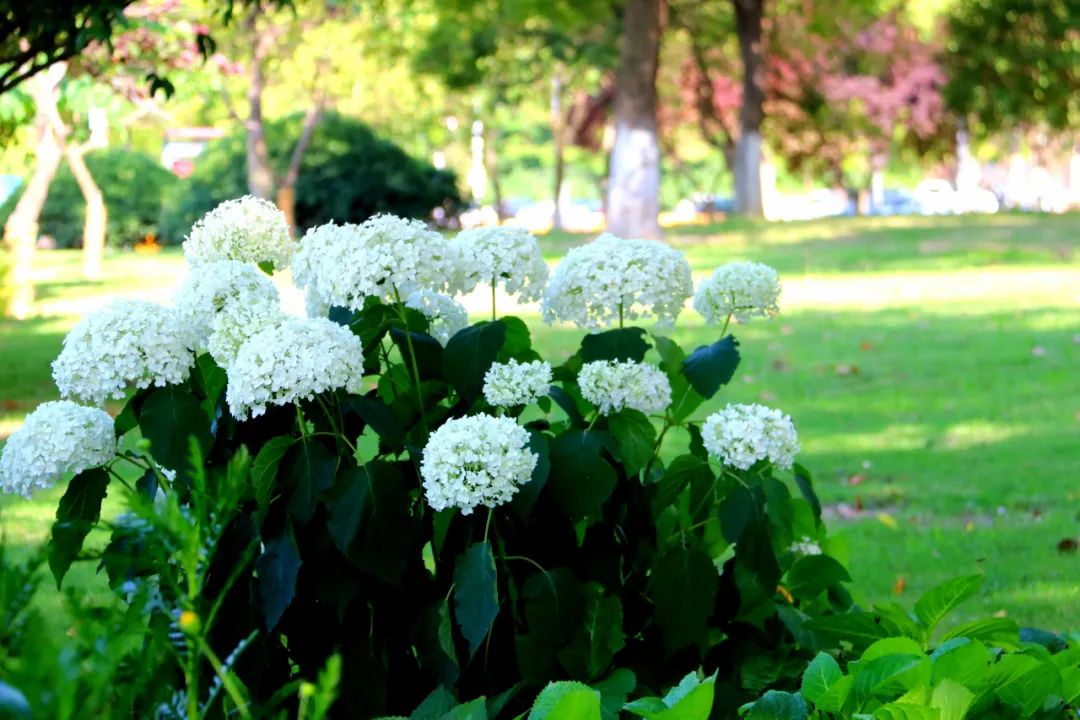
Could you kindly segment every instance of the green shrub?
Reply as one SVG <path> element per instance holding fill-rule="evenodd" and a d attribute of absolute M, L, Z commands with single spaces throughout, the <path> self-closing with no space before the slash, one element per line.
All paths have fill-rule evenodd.
<path fill-rule="evenodd" d="M 144 153 L 124 150 L 103 150 L 86 155 L 86 164 L 103 194 L 108 211 L 107 244 L 114 247 L 134 244 L 148 234 L 157 234 L 157 225 L 164 199 L 179 180 L 153 157 Z M 54 238 L 58 248 L 81 247 L 85 212 L 84 199 L 74 178 L 66 164 L 62 164 L 53 180 L 40 220 L 40 233 Z M 20 195 L 14 193 L 0 208 L 0 224 L 6 221 Z"/>
<path fill-rule="evenodd" d="M 929 718 L 935 720 L 1038 718 L 1063 718 L 1080 697 L 1080 639 L 1020 627 L 1007 618 L 986 618 L 956 626 L 943 633 L 936 632 L 943 618 L 982 587 L 981 575 L 956 578 L 930 590 L 916 602 L 912 615 L 895 605 L 815 619 L 802 626 L 822 649 L 804 670 L 797 693 L 773 690 L 740 710 L 749 719 L 804 720 L 815 718 L 898 720 Z"/>
<path fill-rule="evenodd" d="M 317 127 L 303 156 L 296 191 L 296 223 L 302 229 L 329 222 L 361 222 L 377 212 L 424 219 L 429 217 L 434 208 L 442 206 L 455 210 L 461 202 L 454 175 L 410 156 L 394 143 L 379 137 L 365 123 L 333 113 L 324 117 Z M 178 186 L 166 205 L 161 221 L 162 235 L 170 242 L 181 242 L 194 222 L 222 201 L 247 194 L 244 133 L 238 133 L 213 143 L 197 160 L 193 175 Z M 295 116 L 266 124 L 266 134 L 273 164 L 280 169 L 287 165 L 301 127 L 301 118 Z"/>

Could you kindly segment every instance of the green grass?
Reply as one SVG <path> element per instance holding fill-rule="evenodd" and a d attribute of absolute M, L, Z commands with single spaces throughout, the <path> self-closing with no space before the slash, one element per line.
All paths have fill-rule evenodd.
<path fill-rule="evenodd" d="M 1022 623 L 1060 630 L 1080 628 L 1080 556 L 1057 551 L 1059 540 L 1080 536 L 1080 379 L 1080 218 L 1003 215 L 994 217 L 855 219 L 768 226 L 742 222 L 678 231 L 668 239 L 685 251 L 697 273 L 734 258 L 756 259 L 777 266 L 786 282 L 780 319 L 735 327 L 744 358 L 736 379 L 705 411 L 727 401 L 759 401 L 789 411 L 799 428 L 803 449 L 799 460 L 814 470 L 819 493 L 830 508 L 830 530 L 846 536 L 857 598 L 870 602 L 895 598 L 909 605 L 926 587 L 958 574 L 980 571 L 988 576 L 984 591 L 967 614 L 1002 612 Z M 0 436 L 38 402 L 55 396 L 47 366 L 77 314 L 112 293 L 150 293 L 174 285 L 184 267 L 175 251 L 150 258 L 122 255 L 109 258 L 105 279 L 90 287 L 77 281 L 77 255 L 57 252 L 39 254 L 42 319 L 0 325 Z M 53 490 L 30 501 L 0 500 L 2 527 L 13 544 L 31 549 L 45 537 L 59 493 Z M 538 345 L 555 357 L 568 355 L 580 340 L 579 332 L 532 323 Z M 687 347 L 713 340 L 716 332 L 687 311 L 675 337 Z M 545 250 L 553 259 L 584 238 L 561 234 L 544 239 Z M 77 580 L 96 592 L 90 567 Z"/>

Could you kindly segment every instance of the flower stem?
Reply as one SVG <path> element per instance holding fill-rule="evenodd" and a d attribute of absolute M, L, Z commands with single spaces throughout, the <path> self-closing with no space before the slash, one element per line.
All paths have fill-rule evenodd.
<path fill-rule="evenodd" d="M 403 329 L 414 381 L 422 429 L 426 437 L 429 433 L 423 402 L 420 377 L 418 367 L 418 363 L 412 341 L 404 306 L 396 286 L 393 292 L 397 303 L 398 312 L 403 324 Z"/>
<path fill-rule="evenodd" d="M 496 310 L 496 281 L 493 276 L 491 283 L 491 292 L 492 314 L 492 322 L 496 321 L 497 317 Z"/>

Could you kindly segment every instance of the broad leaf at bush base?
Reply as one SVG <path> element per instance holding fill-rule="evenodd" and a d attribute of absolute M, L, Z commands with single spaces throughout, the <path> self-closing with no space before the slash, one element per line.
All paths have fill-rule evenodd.
<path fill-rule="evenodd" d="M 610 664 L 614 656 L 625 644 L 625 636 L 622 629 L 623 615 L 621 602 L 617 596 L 605 596 L 603 588 L 594 582 L 585 587 L 584 598 L 584 609 L 580 626 L 571 629 L 574 639 L 558 656 L 561 663 L 573 676 L 591 680 L 604 672 Z"/>
<path fill-rule="evenodd" d="M 852 692 L 852 697 L 856 711 L 862 709 L 871 698 L 894 680 L 908 672 L 924 661 L 924 657 L 908 654 L 891 654 L 861 662 L 855 675 L 855 681 Z"/>
<path fill-rule="evenodd" d="M 936 710 L 920 705 L 912 703 L 894 702 L 882 706 L 876 709 L 871 716 L 871 720 L 939 720 L 939 714 Z"/>
<path fill-rule="evenodd" d="M 829 646 L 841 642 L 848 642 L 860 651 L 876 641 L 893 635 L 894 626 L 873 613 L 856 611 L 842 614 L 820 616 L 807 621 L 803 627 L 818 636 L 822 645 Z"/>
<path fill-rule="evenodd" d="M 163 467 L 186 474 L 189 463 L 189 438 L 195 438 L 204 454 L 210 446 L 210 422 L 200 402 L 189 390 L 182 386 L 170 386 L 152 390 L 147 395 L 138 412 L 139 424 L 143 437 L 149 440 L 152 455 Z"/>
<path fill-rule="evenodd" d="M 415 354 L 420 377 L 422 381 L 440 377 L 443 365 L 443 347 L 435 338 L 428 334 L 414 331 L 409 331 L 408 335 L 412 346 L 412 350 Z M 410 367 L 412 363 L 406 338 L 406 331 L 398 327 L 391 327 L 390 334 L 393 341 Z"/>
<path fill-rule="evenodd" d="M 603 504 L 610 496 L 616 485 L 617 477 L 615 470 L 602 456 L 605 444 L 602 436 L 598 432 L 571 430 L 553 439 L 550 444 L 551 469 L 546 488 L 571 520 L 579 520 L 599 514 Z"/>
<path fill-rule="evenodd" d="M 375 460 L 364 467 L 369 482 L 369 493 L 357 535 L 349 551 L 349 557 L 357 567 L 395 586 L 400 584 L 402 575 L 417 549 L 416 537 L 420 530 L 421 516 L 412 514 L 413 502 L 409 488 L 399 466 Z"/>
<path fill-rule="evenodd" d="M 844 676 L 837 661 L 829 654 L 821 651 L 809 664 L 802 678 L 801 693 L 807 700 L 815 705 L 820 705 L 821 700 L 825 697 L 831 688 Z"/>
<path fill-rule="evenodd" d="M 353 396 L 342 402 L 341 407 L 343 414 L 347 417 L 351 414 L 355 414 L 376 433 L 389 449 L 396 451 L 403 449 L 405 440 L 405 430 L 401 421 L 391 408 L 377 397 L 369 396 Z"/>
<path fill-rule="evenodd" d="M 459 704 L 452 693 L 445 687 L 441 685 L 433 690 L 409 716 L 409 720 L 440 720 L 443 716 Z"/>
<path fill-rule="evenodd" d="M 474 655 L 490 629 L 498 613 L 498 602 L 495 566 L 490 543 L 485 541 L 469 547 L 457 562 L 454 577 L 454 616 L 469 646 L 470 657 Z"/>
<path fill-rule="evenodd" d="M 625 710 L 648 720 L 708 720 L 713 709 L 716 674 L 701 680 L 696 672 L 691 672 L 662 699 L 651 697 L 639 699 L 627 704 Z"/>
<path fill-rule="evenodd" d="M 733 335 L 729 335 L 711 345 L 699 347 L 684 360 L 682 367 L 684 373 L 694 390 L 707 399 L 713 397 L 719 388 L 730 381 L 739 363 L 738 343 Z"/>
<path fill-rule="evenodd" d="M 645 466 L 653 454 L 653 449 L 656 439 L 656 431 L 651 420 L 638 410 L 625 409 L 608 417 L 608 432 L 615 440 L 625 472 L 630 476 L 637 475 Z"/>
<path fill-rule="evenodd" d="M 499 322 L 486 322 L 476 324 L 462 330 L 449 340 L 443 352 L 443 376 L 450 382 L 461 397 L 469 401 L 479 396 L 483 386 L 484 374 L 497 359 L 507 333 L 507 326 Z"/>
<path fill-rule="evenodd" d="M 965 638 L 956 638 L 942 643 L 930 657 L 933 661 L 931 683 L 936 684 L 944 680 L 951 680 L 968 687 L 977 687 L 987 677 L 992 660 L 990 651 L 982 641 Z"/>
<path fill-rule="evenodd" d="M 511 316 L 500 317 L 499 322 L 506 327 L 506 336 L 501 350 L 498 357 L 499 362 L 506 362 L 511 359 L 524 363 L 542 359 L 538 353 L 532 349 L 530 332 L 525 323 L 519 318 Z"/>
<path fill-rule="evenodd" d="M 758 700 L 748 707 L 742 717 L 746 720 L 806 720 L 808 713 L 806 704 L 802 697 L 796 694 L 778 691 L 769 691 Z"/>
<path fill-rule="evenodd" d="M 655 603 L 657 620 L 663 632 L 665 648 L 670 655 L 690 644 L 699 646 L 706 638 L 707 620 L 713 609 L 718 586 L 718 578 L 716 568 L 709 556 L 697 546 L 676 546 L 667 548 L 656 558 L 650 578 L 649 594 Z"/>
<path fill-rule="evenodd" d="M 290 436 L 276 436 L 267 441 L 260 450 L 252 464 L 251 473 L 252 484 L 257 505 L 262 511 L 267 508 L 273 495 L 274 483 L 280 463 L 285 454 L 296 440 Z"/>
<path fill-rule="evenodd" d="M 935 687 L 932 693 L 930 707 L 939 711 L 939 720 L 963 720 L 968 710 L 975 698 L 974 694 L 965 686 L 952 680 L 944 680 Z"/>
<path fill-rule="evenodd" d="M 920 620 L 929 636 L 941 619 L 958 606 L 975 595 L 981 587 L 983 582 L 983 575 L 971 575 L 950 580 L 929 590 L 915 603 L 914 610 L 916 617 Z"/>
<path fill-rule="evenodd" d="M 332 486 L 338 460 L 322 443 L 306 437 L 288 449 L 282 460 L 279 472 L 281 479 L 278 487 L 287 487 L 289 495 L 288 505 L 291 515 L 302 523 L 308 522 L 314 513 L 318 499 L 324 491 Z"/>
<path fill-rule="evenodd" d="M 1025 716 L 1031 716 L 1041 707 L 1048 696 L 1061 696 L 1062 682 L 1060 672 L 1051 661 L 1042 661 L 998 688 L 996 692 L 998 698 L 1007 705 L 1020 708 Z"/>
<path fill-rule="evenodd" d="M 1019 633 L 1019 628 L 1015 620 L 1007 618 L 985 618 L 953 627 L 942 636 L 943 642 L 958 637 L 978 639 L 1008 650 L 1014 650 L 1020 648 Z"/>
<path fill-rule="evenodd" d="M 259 591 L 265 628 L 269 631 L 276 627 L 281 617 L 292 601 L 296 591 L 296 583 L 300 567 L 302 563 L 291 527 L 287 526 L 281 536 L 264 542 L 264 551 L 256 561 L 256 567 L 259 577 Z"/>
<path fill-rule="evenodd" d="M 601 720 L 601 696 L 599 692 L 579 682 L 564 681 L 551 683 L 539 693 L 528 716 L 528 720 Z"/>
<path fill-rule="evenodd" d="M 840 712 L 846 702 L 854 685 L 855 677 L 851 675 L 847 675 L 838 679 L 819 699 L 815 704 L 821 710 L 825 712 Z"/>
<path fill-rule="evenodd" d="M 366 510 L 370 487 L 366 471 L 362 468 L 348 468 L 339 473 L 333 488 L 326 501 L 329 512 L 327 528 L 336 547 L 343 553 L 348 553 L 349 548 L 358 531 L 363 516 Z"/>
<path fill-rule="evenodd" d="M 796 599 L 811 599 L 819 595 L 832 585 L 838 583 L 851 581 L 848 571 L 836 560 L 826 555 L 807 555 L 797 559 L 787 573 L 785 587 Z"/>
<path fill-rule="evenodd" d="M 764 494 L 761 488 L 738 485 L 721 500 L 719 511 L 724 537 L 729 543 L 737 543 L 749 527 L 756 524 L 764 524 Z"/>
<path fill-rule="evenodd" d="M 611 360 L 642 362 L 650 346 L 645 340 L 645 331 L 638 327 L 630 327 L 608 330 L 603 332 L 585 335 L 582 340 L 580 354 L 583 363 Z"/>
<path fill-rule="evenodd" d="M 105 469 L 94 468 L 73 476 L 59 503 L 48 547 L 48 563 L 58 588 L 71 565 L 81 552 L 84 540 L 94 525 L 100 518 L 101 504 L 106 495 L 110 475 Z"/>
<path fill-rule="evenodd" d="M 614 671 L 602 680 L 593 683 L 592 687 L 601 694 L 601 714 L 602 720 L 619 720 L 620 712 L 625 704 L 628 696 L 635 690 L 637 684 L 634 672 L 621 668 Z"/>

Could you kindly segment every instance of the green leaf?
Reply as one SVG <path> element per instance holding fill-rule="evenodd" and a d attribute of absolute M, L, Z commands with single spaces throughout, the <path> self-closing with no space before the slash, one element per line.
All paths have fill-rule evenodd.
<path fill-rule="evenodd" d="M 449 712 L 458 704 L 456 699 L 446 687 L 439 685 L 432 691 L 410 715 L 408 720 L 440 720 L 445 714 Z"/>
<path fill-rule="evenodd" d="M 591 583 L 585 587 L 584 610 L 580 626 L 575 628 L 572 643 L 558 654 L 559 660 L 571 674 L 591 679 L 600 675 L 607 669 L 615 655 L 625 644 L 625 635 L 622 629 L 623 616 L 621 602 L 617 596 L 604 597 L 602 585 Z"/>
<path fill-rule="evenodd" d="M 548 684 L 538 695 L 528 716 L 529 720 L 601 720 L 601 696 L 599 692 L 579 682 L 563 681 Z"/>
<path fill-rule="evenodd" d="M 851 675 L 846 675 L 836 681 L 819 699 L 816 703 L 818 709 L 824 712 L 836 713 L 840 712 L 852 690 L 855 682 L 855 677 Z"/>
<path fill-rule="evenodd" d="M 454 616 L 469 645 L 470 657 L 474 655 L 490 629 L 498 613 L 498 601 L 495 566 L 490 544 L 486 542 L 471 545 L 458 560 L 454 576 Z"/>
<path fill-rule="evenodd" d="M 209 417 L 213 417 L 215 408 L 222 394 L 226 390 L 227 382 L 227 372 L 217 364 L 211 355 L 207 353 L 198 356 L 196 362 L 197 373 L 193 376 L 197 378 L 202 391 L 206 398 L 204 409 Z"/>
<path fill-rule="evenodd" d="M 585 335 L 581 343 L 580 355 L 583 363 L 608 360 L 617 360 L 642 362 L 650 346 L 644 339 L 645 331 L 638 327 L 630 327 L 610 330 L 603 332 Z"/>
<path fill-rule="evenodd" d="M 838 642 L 848 642 L 858 649 L 863 649 L 878 640 L 892 635 L 892 624 L 881 621 L 880 617 L 866 611 L 858 611 L 842 614 L 822 616 L 808 620 L 804 625 L 805 629 L 814 632 L 822 645 L 829 646 Z"/>
<path fill-rule="evenodd" d="M 252 484 L 257 505 L 260 509 L 265 511 L 271 500 L 278 468 L 282 458 L 295 441 L 295 438 L 288 436 L 278 436 L 270 439 L 263 445 L 252 464 L 251 471 Z"/>
<path fill-rule="evenodd" d="M 801 693 L 807 700 L 815 705 L 819 705 L 830 689 L 844 676 L 836 660 L 826 652 L 820 652 L 809 664 L 802 678 Z"/>
<path fill-rule="evenodd" d="M 369 481 L 369 492 L 357 536 L 350 548 L 349 557 L 358 567 L 393 585 L 398 585 L 411 557 L 418 551 L 416 544 L 422 521 L 422 512 L 413 513 L 415 502 L 409 487 L 399 468 L 389 463 L 374 461 L 363 466 Z"/>
<path fill-rule="evenodd" d="M 661 367 L 668 376 L 672 391 L 672 404 L 669 411 L 674 418 L 680 421 L 686 419 L 704 402 L 704 398 L 693 390 L 688 379 L 683 372 L 683 363 L 686 356 L 682 349 L 670 338 L 659 336 L 653 336 L 654 345 L 661 358 Z"/>
<path fill-rule="evenodd" d="M 351 414 L 355 414 L 378 435 L 382 442 L 392 450 L 399 450 L 404 448 L 405 436 L 405 429 L 400 421 L 391 408 L 376 397 L 360 396 L 351 396 L 342 403 L 342 412 L 347 417 Z"/>
<path fill-rule="evenodd" d="M 282 535 L 264 543 L 264 550 L 255 563 L 259 579 L 259 591 L 264 622 L 267 631 L 273 630 L 295 596 L 298 573 L 302 563 L 291 527 L 287 525 Z"/>
<path fill-rule="evenodd" d="M 656 607 L 656 619 L 663 633 L 664 645 L 669 656 L 688 645 L 694 645 L 700 648 L 707 638 L 708 618 L 713 611 L 719 582 L 717 570 L 708 554 L 697 546 L 685 547 L 679 546 L 666 548 L 656 559 L 651 574 L 649 593 Z"/>
<path fill-rule="evenodd" d="M 891 684 L 893 680 L 906 673 L 925 659 L 920 657 L 906 654 L 893 654 L 879 657 L 872 660 L 861 662 L 854 673 L 855 679 L 853 690 L 853 697 L 856 709 L 862 709 L 870 698 L 881 692 Z"/>
<path fill-rule="evenodd" d="M 941 637 L 943 642 L 954 638 L 963 637 L 980 640 L 992 645 L 1006 649 L 1018 649 L 1020 646 L 1018 625 L 1014 620 L 1006 618 L 987 618 L 953 627 Z"/>
<path fill-rule="evenodd" d="M 713 397 L 720 387 L 730 381 L 739 363 L 740 357 L 738 350 L 738 343 L 732 334 L 710 345 L 699 347 L 684 360 L 682 370 L 694 390 L 707 399 Z"/>
<path fill-rule="evenodd" d="M 788 571 L 786 587 L 795 598 L 809 600 L 819 595 L 830 587 L 839 583 L 852 581 L 848 572 L 837 560 L 825 555 L 806 555 L 798 558 Z"/>
<path fill-rule="evenodd" d="M 888 637 L 875 642 L 865 649 L 860 658 L 860 662 L 865 662 L 889 655 L 909 655 L 923 657 L 925 653 L 921 645 L 913 639 L 906 637 Z"/>
<path fill-rule="evenodd" d="M 707 487 L 711 485 L 714 475 L 707 462 L 692 455 L 680 455 L 670 462 L 660 480 L 653 486 L 651 503 L 654 516 L 658 516 L 677 499 L 686 487 L 695 483 Z"/>
<path fill-rule="evenodd" d="M 540 355 L 532 348 L 530 332 L 526 324 L 519 318 L 511 316 L 500 317 L 499 322 L 506 326 L 506 336 L 501 351 L 498 356 L 499 362 L 506 362 L 511 359 L 524 363 L 542 359 Z"/>
<path fill-rule="evenodd" d="M 813 487 L 811 475 L 805 467 L 796 463 L 793 467 L 796 485 L 799 489 L 803 497 L 809 504 L 812 510 L 816 522 L 820 525 L 821 520 L 822 508 L 820 501 Z"/>
<path fill-rule="evenodd" d="M 554 438 L 550 444 L 551 471 L 547 483 L 547 489 L 571 520 L 579 520 L 600 514 L 601 508 L 616 486 L 617 475 L 613 467 L 603 458 L 604 440 L 602 435 L 593 431 L 570 430 Z"/>
<path fill-rule="evenodd" d="M 73 476 L 59 503 L 48 547 L 48 564 L 59 589 L 63 579 L 70 567 L 81 551 L 86 537 L 100 518 L 101 505 L 106 495 L 110 477 L 106 469 L 94 468 Z"/>
<path fill-rule="evenodd" d="M 415 355 L 419 374 L 422 381 L 440 377 L 443 366 L 443 346 L 431 335 L 409 330 L 407 338 L 411 341 L 412 351 Z M 398 327 L 390 327 L 391 338 L 410 368 L 412 364 L 405 330 Z"/>
<path fill-rule="evenodd" d="M 988 674 L 992 659 L 990 651 L 982 641 L 966 638 L 956 638 L 947 641 L 937 648 L 931 656 L 933 662 L 932 669 L 932 683 L 938 683 L 945 680 L 951 680 L 968 687 L 976 687 L 982 683 Z"/>
<path fill-rule="evenodd" d="M 483 386 L 484 376 L 489 368 L 497 359 L 507 333 L 507 326 L 499 322 L 482 322 L 464 329 L 449 340 L 443 352 L 443 375 L 454 387 L 460 396 L 467 401 L 471 401 L 480 395 Z"/>
<path fill-rule="evenodd" d="M 941 720 L 963 720 L 975 697 L 973 693 L 965 686 L 955 681 L 946 679 L 939 683 L 932 693 L 930 707 L 939 710 Z"/>
<path fill-rule="evenodd" d="M 768 691 L 765 695 L 751 705 L 743 717 L 747 720 L 807 720 L 807 706 L 801 695 L 778 691 Z"/>
<path fill-rule="evenodd" d="M 1080 667 L 1073 666 L 1059 668 L 1062 680 L 1062 698 L 1066 704 L 1075 706 L 1077 700 L 1080 699 Z"/>
<path fill-rule="evenodd" d="M 614 671 L 602 680 L 595 682 L 592 687 L 601 694 L 601 712 L 603 720 L 619 720 L 619 714 L 626 702 L 627 698 L 636 688 L 636 676 L 631 670 L 621 668 Z"/>
<path fill-rule="evenodd" d="M 464 704 L 457 706 L 441 717 L 440 720 L 488 720 L 486 701 L 483 697 Z"/>
<path fill-rule="evenodd" d="M 289 509 L 292 516 L 301 523 L 306 523 L 311 519 L 319 499 L 323 492 L 332 486 L 338 463 L 338 459 L 321 442 L 305 437 L 291 447 L 286 453 L 281 463 L 281 472 L 285 482 L 290 485 Z"/>
<path fill-rule="evenodd" d="M 939 720 L 939 714 L 937 710 L 910 703 L 894 702 L 882 706 L 876 709 L 871 716 L 871 720 Z"/>
<path fill-rule="evenodd" d="M 1005 704 L 1020 708 L 1025 716 L 1030 716 L 1040 709 L 1050 695 L 1061 695 L 1062 687 L 1062 680 L 1060 672 L 1052 662 L 1039 662 L 1032 668 L 1001 686 L 996 693 L 998 698 Z"/>
<path fill-rule="evenodd" d="M 0 680 L 0 720 L 30 720 L 32 716 L 32 711 L 29 703 L 24 694 L 15 687 Z"/>
<path fill-rule="evenodd" d="M 633 476 L 643 469 L 653 455 L 653 449 L 656 439 L 656 431 L 650 419 L 638 410 L 626 409 L 608 417 L 608 432 L 615 440 L 626 475 Z"/>
<path fill-rule="evenodd" d="M 511 506 L 520 517 L 525 518 L 529 516 L 536 501 L 547 482 L 551 469 L 551 463 L 548 437 L 542 433 L 530 429 L 529 449 L 537 456 L 537 462 L 530 477 L 530 481 L 521 487 L 511 502 Z"/>
<path fill-rule="evenodd" d="M 348 553 L 349 548 L 359 529 L 362 518 L 366 510 L 370 489 L 370 485 L 366 471 L 362 468 L 347 468 L 339 474 L 331 495 L 326 501 L 329 512 L 327 529 L 337 548 L 343 553 Z"/>
<path fill-rule="evenodd" d="M 707 720 L 712 712 L 714 702 L 715 674 L 703 680 L 699 677 L 697 672 L 690 672 L 663 699 L 650 697 L 637 700 L 627 704 L 623 709 L 649 720 Z"/>
<path fill-rule="evenodd" d="M 210 446 L 211 440 L 209 419 L 201 404 L 188 388 L 181 386 L 171 386 L 151 390 L 139 409 L 139 424 L 143 437 L 149 440 L 152 455 L 162 466 L 185 474 L 188 466 L 190 449 L 189 438 L 195 438 L 204 455 Z"/>
<path fill-rule="evenodd" d="M 975 595 L 981 587 L 983 582 L 983 575 L 971 575 L 950 580 L 933 588 L 926 593 L 915 603 L 914 610 L 916 617 L 920 620 L 929 636 L 941 619 L 958 606 Z"/>

